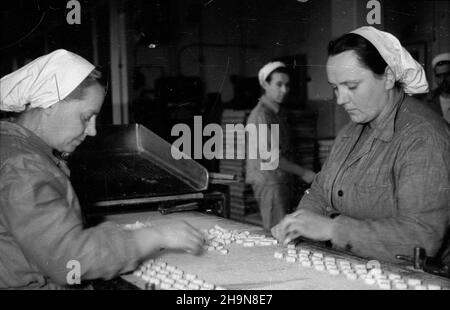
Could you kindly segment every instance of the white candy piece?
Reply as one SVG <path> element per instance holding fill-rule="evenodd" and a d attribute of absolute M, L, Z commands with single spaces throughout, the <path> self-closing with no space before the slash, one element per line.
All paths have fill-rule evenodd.
<path fill-rule="evenodd" d="M 374 285 L 376 282 L 376 280 L 372 278 L 368 277 L 367 276 L 364 280 L 365 283 L 369 285 Z"/>
<path fill-rule="evenodd" d="M 170 278 L 165 278 L 161 280 L 163 283 L 167 283 L 171 285 L 173 285 L 176 281 L 174 279 Z"/>
<path fill-rule="evenodd" d="M 378 268 L 376 269 L 381 269 L 381 265 L 379 261 L 375 260 L 371 260 L 367 262 L 366 267 L 367 269 Z"/>
<path fill-rule="evenodd" d="M 200 286 L 204 284 L 204 280 L 199 279 L 195 279 L 191 282 L 193 283 Z"/>
<path fill-rule="evenodd" d="M 427 290 L 427 287 L 423 285 L 417 285 L 413 287 L 415 288 L 413 289 L 418 290 Z"/>
<path fill-rule="evenodd" d="M 261 241 L 260 244 L 262 246 L 271 246 L 273 244 L 272 241 Z"/>
<path fill-rule="evenodd" d="M 428 284 L 427 286 L 428 290 L 441 290 L 441 286 L 432 284 Z"/>
<path fill-rule="evenodd" d="M 382 283 L 378 283 L 378 286 L 382 289 L 386 290 L 390 290 L 391 289 L 391 285 L 390 282 L 380 282 Z"/>
<path fill-rule="evenodd" d="M 394 288 L 395 288 L 399 290 L 403 290 L 407 289 L 407 284 L 403 282 L 394 282 Z"/>
<path fill-rule="evenodd" d="M 173 273 L 169 276 L 173 279 L 176 280 L 182 279 L 182 275 L 180 274 Z"/>
<path fill-rule="evenodd" d="M 338 269 L 328 269 L 328 272 L 332 275 L 339 275 L 340 273 Z"/>
<path fill-rule="evenodd" d="M 289 249 L 295 249 L 296 248 L 295 245 L 296 244 L 290 243 L 287 245 L 288 250 Z"/>
<path fill-rule="evenodd" d="M 309 256 L 304 254 L 299 254 L 298 256 L 301 260 L 305 260 L 309 261 Z"/>
<path fill-rule="evenodd" d="M 382 270 L 378 268 L 374 268 L 372 269 L 367 273 L 371 276 L 375 276 L 380 275 L 382 274 Z"/>
<path fill-rule="evenodd" d="M 323 253 L 319 252 L 314 252 L 313 255 L 313 257 L 322 258 L 323 258 Z"/>
<path fill-rule="evenodd" d="M 215 286 L 212 284 L 208 283 L 204 283 L 202 286 L 203 288 L 210 289 L 210 290 L 214 289 Z"/>
<path fill-rule="evenodd" d="M 399 274 L 389 273 L 388 275 L 388 279 L 391 280 L 400 280 L 402 278 Z"/>
<path fill-rule="evenodd" d="M 330 264 L 332 265 L 325 263 L 325 265 L 328 271 L 330 269 L 334 269 L 338 271 L 339 271 L 339 270 L 336 265 Z"/>
<path fill-rule="evenodd" d="M 292 254 L 297 255 L 297 251 L 294 249 L 290 249 L 286 252 L 289 254 Z"/>
<path fill-rule="evenodd" d="M 184 285 L 186 285 L 190 282 L 188 280 L 184 279 L 181 279 L 177 280 L 177 283 Z"/>
<path fill-rule="evenodd" d="M 192 283 L 191 282 L 188 286 L 188 289 L 193 290 L 199 290 L 200 288 L 200 286 L 196 284 Z"/>
<path fill-rule="evenodd" d="M 246 247 L 254 247 L 255 245 L 256 244 L 252 241 L 247 241 L 243 243 L 243 246 Z"/>
<path fill-rule="evenodd" d="M 319 260 L 314 260 L 312 261 L 314 265 L 320 265 L 324 266 L 324 265 L 323 261 Z"/>
<path fill-rule="evenodd" d="M 367 275 L 367 270 L 363 269 L 356 269 L 355 272 L 359 275 Z"/>
<path fill-rule="evenodd" d="M 368 274 L 357 274 L 359 279 L 366 280 L 364 279 L 371 278 L 366 275 Z M 373 279 L 375 281 L 372 277 L 371 279 Z"/>
<path fill-rule="evenodd" d="M 301 261 L 301 265 L 304 267 L 311 267 L 312 265 L 310 261 Z"/>
<path fill-rule="evenodd" d="M 292 256 L 286 256 L 286 261 L 292 263 L 296 262 L 296 257 Z"/>
<path fill-rule="evenodd" d="M 226 230 L 218 225 L 215 225 L 214 228 L 215 229 L 222 232 L 226 232 Z"/>
<path fill-rule="evenodd" d="M 284 256 L 282 252 L 277 251 L 275 252 L 274 253 L 274 257 L 278 259 L 282 259 Z"/>
<path fill-rule="evenodd" d="M 229 250 L 227 249 L 222 249 L 221 248 L 220 253 L 225 255 L 229 253 Z"/>
<path fill-rule="evenodd" d="M 172 286 L 172 285 L 168 283 L 165 283 L 165 282 L 161 284 L 160 287 L 162 289 L 167 290 L 173 287 Z"/>
<path fill-rule="evenodd" d="M 325 266 L 323 265 L 315 265 L 314 268 L 319 271 L 325 271 Z"/>
<path fill-rule="evenodd" d="M 407 282 L 408 285 L 413 286 L 421 285 L 422 284 L 421 280 L 412 278 L 410 279 L 408 279 Z"/>

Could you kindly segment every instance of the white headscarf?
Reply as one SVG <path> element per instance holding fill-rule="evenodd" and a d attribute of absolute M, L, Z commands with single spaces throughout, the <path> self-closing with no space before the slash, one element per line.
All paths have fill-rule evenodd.
<path fill-rule="evenodd" d="M 270 62 L 261 68 L 258 74 L 258 77 L 260 85 L 263 86 L 263 84 L 267 77 L 275 70 L 281 67 L 286 67 L 286 66 L 283 62 L 277 61 L 273 62 Z"/>
<path fill-rule="evenodd" d="M 442 61 L 450 61 L 450 52 L 446 52 L 448 53 L 443 53 L 438 55 L 433 58 L 432 63 L 432 68 L 434 69 L 437 64 Z"/>
<path fill-rule="evenodd" d="M 27 103 L 34 107 L 47 108 L 66 97 L 94 70 L 95 66 L 80 56 L 65 50 L 61 49 L 40 57 L 8 75 L 0 79 L 0 110 L 19 112 L 25 110 Z"/>
<path fill-rule="evenodd" d="M 425 72 L 421 64 L 416 61 L 405 48 L 404 48 L 396 37 L 389 33 L 378 30 L 376 28 L 369 26 L 363 26 L 351 32 L 363 37 L 372 43 L 379 52 L 382 57 L 393 71 L 395 75 L 396 81 L 400 81 L 403 86 L 405 93 L 410 94 L 427 93 L 429 90 L 429 86 L 427 81 Z"/>

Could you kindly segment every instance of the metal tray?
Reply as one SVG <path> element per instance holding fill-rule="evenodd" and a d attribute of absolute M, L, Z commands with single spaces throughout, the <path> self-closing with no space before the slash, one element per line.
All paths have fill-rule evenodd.
<path fill-rule="evenodd" d="M 208 186 L 208 172 L 203 166 L 191 159 L 185 159 L 175 160 L 172 156 L 171 151 L 172 145 L 167 142 L 143 126 L 138 124 L 130 125 L 114 125 L 98 126 L 96 137 L 88 138 L 69 158 L 69 166 L 71 170 L 71 181 L 81 201 L 91 202 L 161 196 L 196 192 L 206 190 Z"/>

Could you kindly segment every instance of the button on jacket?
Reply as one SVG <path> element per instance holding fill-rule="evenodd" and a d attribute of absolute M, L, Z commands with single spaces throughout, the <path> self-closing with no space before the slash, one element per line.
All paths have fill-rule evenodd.
<path fill-rule="evenodd" d="M 65 164 L 52 154 L 51 148 L 31 132 L 15 123 L 0 121 L 0 288 L 65 288 L 74 274 L 69 273 L 74 267 L 73 261 L 78 261 L 81 268 L 81 278 L 86 280 L 100 278 L 109 279 L 120 273 L 133 270 L 138 263 L 139 255 L 136 242 L 129 232 L 108 221 L 96 227 L 83 229 L 79 202 L 67 176 Z"/>
<path fill-rule="evenodd" d="M 331 152 L 321 171 L 316 177 L 311 187 L 301 200 L 298 209 L 305 209 L 328 216 L 338 213 L 341 215 L 334 219 L 336 225 L 335 234 L 331 241 L 336 248 L 350 249 L 358 255 L 394 262 L 397 254 L 412 255 L 414 246 L 420 246 L 426 249 L 429 256 L 434 255 L 441 245 L 446 228 L 449 223 L 450 197 L 450 136 L 449 129 L 441 118 L 415 98 L 409 97 L 401 93 L 390 104 L 391 108 L 386 115 L 364 133 L 365 139 L 356 149 L 352 151 L 365 125 L 350 123 L 338 134 Z"/>

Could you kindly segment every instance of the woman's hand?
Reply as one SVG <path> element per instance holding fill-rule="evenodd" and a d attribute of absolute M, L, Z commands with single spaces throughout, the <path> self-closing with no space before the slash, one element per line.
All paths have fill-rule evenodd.
<path fill-rule="evenodd" d="M 310 239 L 318 241 L 324 241 L 329 240 L 333 237 L 335 223 L 329 218 L 312 212 L 307 210 L 299 210 L 286 216 L 282 221 L 271 229 L 272 235 L 280 242 L 286 244 L 295 239 L 301 236 Z"/>
<path fill-rule="evenodd" d="M 185 221 L 170 221 L 172 222 L 163 223 L 136 231 L 135 235 L 141 251 L 144 255 L 148 255 L 161 248 L 176 250 L 183 250 L 192 254 L 201 254 L 205 240 L 202 232 Z"/>
<path fill-rule="evenodd" d="M 313 181 L 316 174 L 315 172 L 308 169 L 305 169 L 301 176 L 301 177 L 305 183 L 311 184 Z"/>

